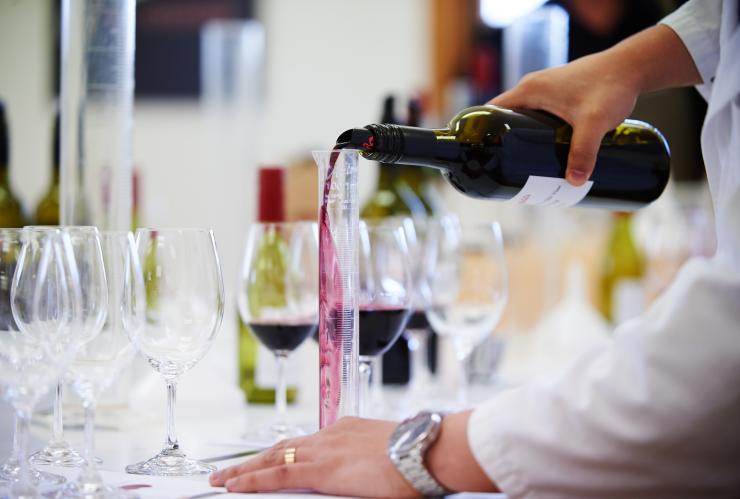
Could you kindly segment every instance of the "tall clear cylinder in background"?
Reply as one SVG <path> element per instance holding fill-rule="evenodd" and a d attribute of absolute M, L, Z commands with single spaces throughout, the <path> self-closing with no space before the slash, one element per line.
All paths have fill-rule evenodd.
<path fill-rule="evenodd" d="M 132 121 L 134 78 L 133 73 L 134 51 L 135 0 L 62 0 L 61 17 L 61 155 L 60 216 L 62 224 L 86 224 L 95 225 L 102 229 L 129 229 L 131 225 L 132 185 Z"/>
<path fill-rule="evenodd" d="M 320 373 L 319 416 L 319 428 L 329 425 L 341 417 L 358 415 L 359 364 L 358 255 L 359 214 L 357 182 L 359 153 L 351 150 L 316 151 L 312 154 L 319 168 L 319 366 Z"/>

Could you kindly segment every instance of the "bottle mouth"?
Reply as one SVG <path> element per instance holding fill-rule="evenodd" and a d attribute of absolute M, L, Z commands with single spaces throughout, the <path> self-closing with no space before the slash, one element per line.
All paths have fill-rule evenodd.
<path fill-rule="evenodd" d="M 364 158 L 375 161 L 390 163 L 397 163 L 402 157 L 404 138 L 400 127 L 392 124 L 372 124 L 362 128 L 356 128 L 345 131 L 338 137 L 335 148 L 346 148 L 359 150 Z"/>

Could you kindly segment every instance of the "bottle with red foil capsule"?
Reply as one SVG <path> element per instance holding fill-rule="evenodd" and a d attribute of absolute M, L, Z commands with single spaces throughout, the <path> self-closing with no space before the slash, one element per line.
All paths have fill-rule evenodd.
<path fill-rule="evenodd" d="M 275 383 L 270 369 L 274 362 L 271 352 L 260 344 L 250 327 L 238 316 L 239 328 L 239 383 L 249 403 L 266 404 L 275 404 Z M 260 167 L 258 175 L 258 221 L 265 223 L 272 222 L 277 223 L 285 221 L 284 203 L 285 173 L 281 166 Z M 257 307 L 268 306 L 283 307 L 286 298 L 279 282 L 274 282 L 274 275 L 268 278 L 266 273 L 262 278 L 258 275 L 255 281 L 249 286 L 262 287 L 261 292 L 252 294 L 260 297 L 261 303 L 251 302 L 250 306 Z M 266 267 L 285 267 L 286 243 L 278 231 L 270 238 L 265 240 L 258 250 L 258 258 L 263 261 Z M 295 387 L 287 387 L 287 403 L 292 403 L 295 399 L 297 392 Z"/>

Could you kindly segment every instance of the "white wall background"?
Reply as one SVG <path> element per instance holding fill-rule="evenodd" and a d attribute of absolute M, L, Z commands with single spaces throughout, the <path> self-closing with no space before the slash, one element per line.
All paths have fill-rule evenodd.
<path fill-rule="evenodd" d="M 212 386 L 215 379 L 236 383 L 236 338 L 234 296 L 237 271 L 247 224 L 253 218 L 256 199 L 253 182 L 257 163 L 282 164 L 315 148 L 329 148 L 342 130 L 378 120 L 382 97 L 390 91 L 404 97 L 428 84 L 429 76 L 427 0 L 310 0 L 260 0 L 257 5 L 258 17 L 265 27 L 266 41 L 265 93 L 261 113 L 251 112 L 258 129 L 233 127 L 196 101 L 136 101 L 133 157 L 142 181 L 141 223 L 152 226 L 211 226 L 215 231 L 222 258 L 228 300 L 224 327 L 210 355 L 189 375 L 180 396 L 182 402 L 204 396 L 204 391 L 187 387 L 198 379 Z M 11 178 L 15 190 L 29 211 L 47 187 L 50 170 L 52 123 L 54 101 L 51 92 L 52 59 L 51 0 L 0 0 L 0 96 L 6 100 L 11 126 Z M 316 375 L 301 376 L 308 385 L 302 392 L 314 397 Z M 368 172 L 361 182 L 366 191 L 374 186 L 374 172 Z M 308 191 L 313 196 L 316 186 L 309 186 Z"/>

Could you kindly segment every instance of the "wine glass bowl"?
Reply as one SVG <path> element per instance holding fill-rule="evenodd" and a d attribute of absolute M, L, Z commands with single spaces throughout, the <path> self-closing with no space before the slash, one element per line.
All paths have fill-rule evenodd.
<path fill-rule="evenodd" d="M 14 409 L 17 423 L 13 454 L 3 470 L 12 482 L 10 493 L 14 497 L 37 497 L 34 482 L 61 483 L 60 477 L 30 469 L 27 451 L 29 425 L 32 412 L 37 402 L 59 378 L 71 359 L 78 344 L 72 325 L 80 306 L 80 293 L 78 276 L 67 234 L 57 229 L 40 229 L 28 227 L 20 231 L 0 229 L 0 298 L 3 302 L 0 308 L 0 393 Z"/>
<path fill-rule="evenodd" d="M 508 293 L 508 277 L 503 248 L 503 239 L 500 224 L 494 223 L 463 227 L 454 219 L 448 218 L 430 226 L 431 257 L 434 261 L 434 272 L 430 274 L 429 282 L 431 299 L 427 314 L 430 324 L 438 334 L 449 337 L 452 341 L 460 369 L 459 384 L 457 391 L 459 406 L 467 406 L 467 362 L 474 348 L 492 334 L 502 315 L 506 305 Z"/>
<path fill-rule="evenodd" d="M 38 231 L 59 231 L 64 237 L 62 241 L 67 247 L 67 253 L 73 260 L 79 284 L 79 299 L 69 326 L 70 334 L 81 345 L 97 336 L 101 330 L 107 309 L 107 290 L 98 230 L 92 226 L 66 226 L 58 228 L 51 226 L 37 226 L 29 228 Z M 42 464 L 62 466 L 82 466 L 86 463 L 82 455 L 70 446 L 64 438 L 62 422 L 62 395 L 64 378 L 59 379 L 55 396 L 52 438 L 44 448 L 31 456 L 31 461 L 36 464 Z"/>
<path fill-rule="evenodd" d="M 276 419 L 271 427 L 252 435 L 245 435 L 246 439 L 272 442 L 305 433 L 300 428 L 289 424 L 286 419 L 286 380 L 285 371 L 288 355 L 318 330 L 318 225 L 313 222 L 258 223 L 251 224 L 248 234 L 239 285 L 238 304 L 241 317 L 262 344 L 275 354 L 278 374 L 276 397 Z"/>
<path fill-rule="evenodd" d="M 413 283 L 407 241 L 402 221 L 398 219 L 382 220 L 361 220 L 359 226 L 359 274 L 358 278 L 359 298 L 359 351 L 361 387 L 360 410 L 361 415 L 366 415 L 369 407 L 369 394 L 373 359 L 379 357 L 389 349 L 401 335 L 410 316 L 413 302 Z"/>
<path fill-rule="evenodd" d="M 127 306 L 144 307 L 143 318 L 138 327 L 128 327 L 127 331 L 132 342 L 153 369 L 163 376 L 167 388 L 168 417 L 166 442 L 164 448 L 152 458 L 126 467 L 128 473 L 152 475 L 191 475 L 208 473 L 214 470 L 214 466 L 190 458 L 180 449 L 175 430 L 174 409 L 177 381 L 180 375 L 198 363 L 207 352 L 220 328 L 224 311 L 224 290 L 221 269 L 213 232 L 207 229 L 138 229 L 136 235 L 136 244 L 143 277 L 144 296 L 141 300 L 129 302 Z"/>
<path fill-rule="evenodd" d="M 93 451 L 94 443 L 94 420 L 97 401 L 101 393 L 111 385 L 117 375 L 133 358 L 135 351 L 128 334 L 143 323 L 144 305 L 144 292 L 143 279 L 133 236 L 129 231 L 102 231 L 99 238 L 100 253 L 85 263 L 90 268 L 98 266 L 104 271 L 96 274 L 105 275 L 105 286 L 96 288 L 102 310 L 97 312 L 106 319 L 100 326 L 99 334 L 81 345 L 69 369 L 69 376 L 72 386 L 82 400 L 85 416 L 85 465 L 76 482 L 70 483 L 58 494 L 58 498 L 83 498 L 94 497 L 98 499 L 122 497 L 121 491 L 105 484 L 97 470 Z M 88 283 L 87 295 L 92 295 L 93 283 Z"/>

